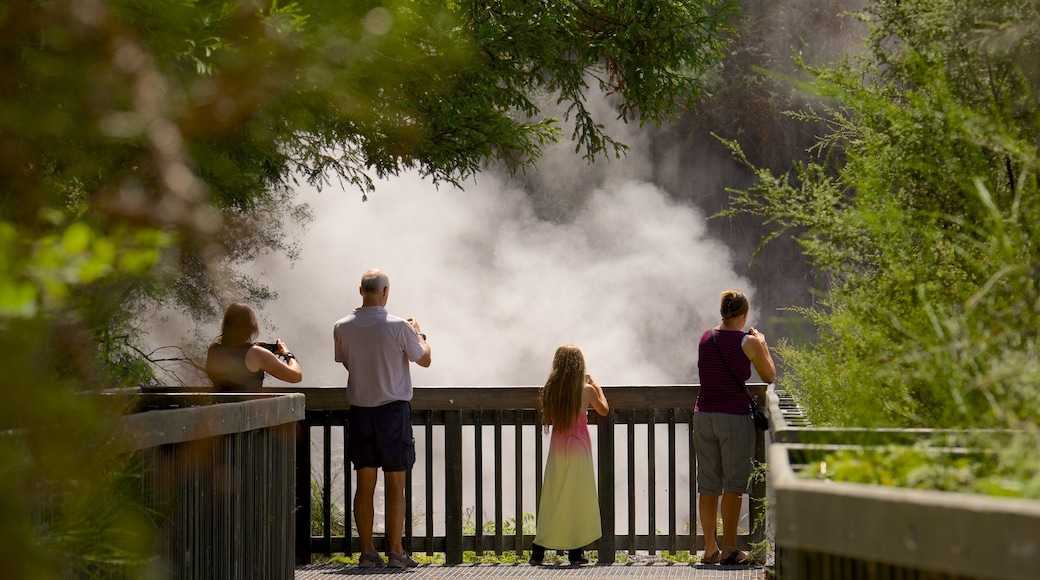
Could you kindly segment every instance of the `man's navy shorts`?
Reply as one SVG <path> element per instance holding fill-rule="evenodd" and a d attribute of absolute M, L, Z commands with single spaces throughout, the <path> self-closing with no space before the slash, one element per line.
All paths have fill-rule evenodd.
<path fill-rule="evenodd" d="M 351 462 L 356 470 L 369 467 L 382 468 L 384 472 L 406 471 L 414 465 L 415 460 L 414 439 L 412 430 L 410 402 L 406 401 L 395 401 L 376 407 L 365 407 L 351 406 L 349 412 L 349 422 L 347 450 Z"/>

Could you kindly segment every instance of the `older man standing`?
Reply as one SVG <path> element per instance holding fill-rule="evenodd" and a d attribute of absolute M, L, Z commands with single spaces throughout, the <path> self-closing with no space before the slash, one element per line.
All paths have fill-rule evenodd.
<path fill-rule="evenodd" d="M 417 322 L 413 318 L 403 319 L 390 314 L 385 309 L 389 292 L 389 278 L 384 272 L 374 268 L 364 273 L 360 288 L 363 305 L 334 324 L 335 359 L 348 370 L 347 393 L 350 408 L 347 452 L 357 472 L 357 487 L 354 498 L 354 513 L 362 550 L 359 567 L 371 568 L 385 565 L 373 544 L 374 495 L 379 467 L 383 469 L 387 493 L 386 518 L 387 566 L 398 568 L 412 567 L 418 564 L 403 551 L 406 473 L 415 462 L 410 403 L 413 394 L 409 361 L 428 368 L 431 363 L 431 350 Z"/>

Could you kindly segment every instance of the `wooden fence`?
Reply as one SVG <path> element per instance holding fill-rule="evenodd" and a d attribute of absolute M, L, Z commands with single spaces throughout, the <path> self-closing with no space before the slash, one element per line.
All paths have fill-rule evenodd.
<path fill-rule="evenodd" d="M 405 549 L 416 552 L 443 552 L 449 565 L 463 562 L 463 551 L 502 552 L 529 549 L 533 536 L 523 528 L 523 515 L 535 513 L 540 490 L 542 459 L 546 451 L 537 410 L 538 387 L 417 387 L 411 406 L 416 437 L 425 441 L 424 451 L 408 476 Z M 598 491 L 604 535 L 595 546 L 601 562 L 615 562 L 616 552 L 703 550 L 703 536 L 697 532 L 696 459 L 692 444 L 692 408 L 699 388 L 694 385 L 671 386 L 609 386 L 604 389 L 612 410 L 605 418 L 589 412 L 597 463 Z M 309 563 L 312 554 L 355 553 L 360 549 L 357 537 L 350 533 L 352 488 L 349 467 L 338 466 L 346 476 L 336 479 L 332 448 L 345 445 L 345 440 L 334 441 L 334 432 L 345 438 L 348 405 L 344 388 L 321 387 L 283 389 L 306 395 L 306 419 L 300 423 L 297 438 L 297 471 L 296 562 Z M 752 484 L 750 509 L 738 542 L 744 549 L 763 540 L 766 483 L 764 473 Z M 311 534 L 312 477 L 317 474 L 322 520 L 319 533 Z M 758 431 L 756 460 L 765 462 L 765 437 Z M 343 511 L 331 500 L 335 483 L 342 485 Z M 752 392 L 765 405 L 766 384 L 751 385 Z M 321 465 L 311 466 L 311 447 L 321 447 Z M 347 527 L 342 533 L 333 533 L 335 516 L 341 516 Z M 413 472 L 422 472 L 424 481 L 413 481 Z M 442 505 L 444 518 L 431 517 Z M 415 529 L 413 522 L 425 520 L 422 529 Z M 377 537 L 377 549 L 385 549 L 385 544 Z M 426 505 L 416 506 L 417 496 Z M 467 496 L 473 505 L 464 505 Z"/>
<path fill-rule="evenodd" d="M 304 401 L 301 395 L 239 394 L 144 394 L 134 398 L 137 411 L 122 417 L 119 427 L 126 452 L 137 455 L 143 465 L 142 490 L 161 520 L 154 543 L 155 557 L 142 576 L 177 579 L 214 578 L 233 580 L 250 580 L 258 578 L 292 580 L 295 570 L 293 535 L 296 491 L 294 476 L 297 424 L 303 419 Z M 97 570 L 99 577 L 119 577 L 114 569 Z"/>

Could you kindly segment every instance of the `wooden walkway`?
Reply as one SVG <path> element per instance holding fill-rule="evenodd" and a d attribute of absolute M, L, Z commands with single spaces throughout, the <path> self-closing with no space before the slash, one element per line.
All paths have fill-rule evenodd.
<path fill-rule="evenodd" d="M 361 569 L 354 565 L 335 564 L 303 566 L 296 569 L 295 580 L 332 580 L 349 577 L 374 575 L 398 577 L 402 580 L 456 580 L 461 579 L 486 580 L 524 580 L 549 579 L 553 580 L 594 579 L 703 580 L 766 580 L 771 577 L 764 568 L 752 568 L 741 566 L 726 566 L 699 564 L 656 563 L 619 563 L 608 565 L 590 565 L 575 567 L 562 564 L 535 567 L 525 564 L 467 564 L 454 566 L 438 565 L 425 565 L 414 568 L 402 570 L 384 568 L 370 569 Z"/>

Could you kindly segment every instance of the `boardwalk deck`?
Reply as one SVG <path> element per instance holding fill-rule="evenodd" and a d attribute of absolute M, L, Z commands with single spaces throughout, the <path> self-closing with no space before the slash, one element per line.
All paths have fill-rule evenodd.
<path fill-rule="evenodd" d="M 295 580 L 331 580 L 356 576 L 381 575 L 396 576 L 409 580 L 456 580 L 460 579 L 501 580 L 529 580 L 546 579 L 559 580 L 582 579 L 614 579 L 679 580 L 767 580 L 766 570 L 761 568 L 692 564 L 646 563 L 617 563 L 609 565 L 589 565 L 578 567 L 563 565 L 532 567 L 526 564 L 477 564 L 450 566 L 438 565 L 428 565 L 405 570 L 382 569 L 360 569 L 354 565 L 311 565 L 296 568 Z"/>

